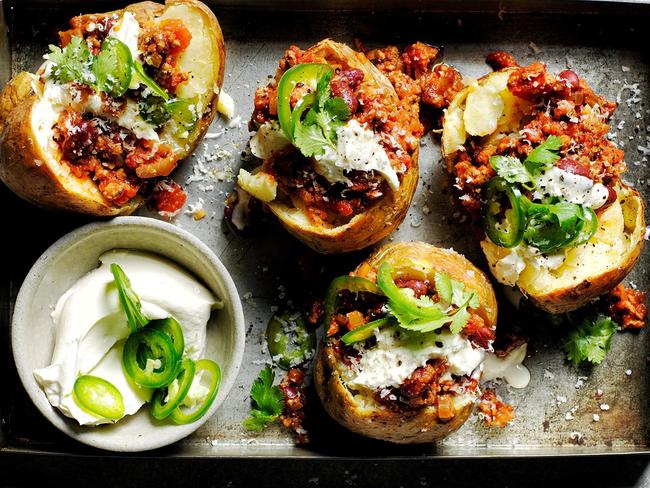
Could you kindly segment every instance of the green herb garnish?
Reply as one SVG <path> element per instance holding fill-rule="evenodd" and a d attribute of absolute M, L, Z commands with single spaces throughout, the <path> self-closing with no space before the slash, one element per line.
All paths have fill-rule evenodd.
<path fill-rule="evenodd" d="M 64 83 L 75 81 L 91 86 L 95 86 L 96 76 L 92 70 L 93 58 L 85 41 L 82 37 L 74 36 L 66 47 L 62 49 L 54 45 L 49 46 L 50 51 L 47 57 L 54 65 L 49 76 L 58 83 Z"/>
<path fill-rule="evenodd" d="M 447 274 L 435 273 L 435 289 L 441 301 L 435 302 L 427 297 L 415 298 L 410 290 L 399 288 L 394 282 L 394 272 L 390 263 L 382 263 L 378 271 L 377 283 L 388 299 L 387 306 L 391 314 L 397 319 L 399 326 L 405 329 L 424 333 L 433 331 L 447 325 L 452 333 L 458 333 L 464 328 L 470 317 L 469 308 L 476 308 L 480 306 L 480 300 L 477 292 L 465 290 L 465 283 L 450 278 Z"/>
<path fill-rule="evenodd" d="M 325 72 L 317 82 L 316 101 L 311 107 L 302 121 L 297 119 L 294 130 L 294 145 L 307 157 L 324 154 L 327 146 L 336 151 L 336 130 L 343 125 L 350 116 L 350 109 L 343 99 L 339 97 L 332 97 L 329 84 L 332 74 L 332 69 Z"/>
<path fill-rule="evenodd" d="M 584 318 L 576 328 L 570 332 L 563 345 L 563 348 L 567 354 L 567 358 L 575 365 L 585 362 L 589 362 L 593 364 L 600 364 L 604 359 L 611 346 L 612 338 L 618 327 L 617 323 L 613 321 L 611 317 L 602 314 L 596 315 L 593 314 Z"/>
<path fill-rule="evenodd" d="M 549 136 L 544 142 L 531 151 L 523 163 L 517 158 L 513 156 L 503 156 L 499 155 L 490 157 L 490 164 L 500 177 L 510 183 L 517 183 L 525 185 L 533 182 L 536 176 L 548 169 L 556 161 L 561 157 L 557 154 L 562 144 L 562 138 L 557 136 Z"/>
<path fill-rule="evenodd" d="M 250 412 L 250 416 L 244 420 L 243 425 L 247 430 L 261 432 L 266 425 L 276 420 L 280 415 L 284 408 L 284 396 L 279 387 L 273 385 L 275 376 L 271 368 L 267 366 L 259 373 L 259 377 L 253 382 L 251 389 L 250 396 L 254 406 Z"/>

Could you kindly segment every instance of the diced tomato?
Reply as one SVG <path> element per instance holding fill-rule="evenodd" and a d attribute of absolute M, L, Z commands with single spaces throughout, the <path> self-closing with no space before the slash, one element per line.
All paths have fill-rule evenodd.
<path fill-rule="evenodd" d="M 344 200 L 340 200 L 336 202 L 335 207 L 337 212 L 341 215 L 345 217 L 352 215 L 353 211 L 353 209 L 350 203 Z"/>
<path fill-rule="evenodd" d="M 180 19 L 166 19 L 160 22 L 160 26 L 161 30 L 171 33 L 178 42 L 174 42 L 171 47 L 170 53 L 173 54 L 179 53 L 185 50 L 189 45 L 192 38 L 191 34 Z"/>
<path fill-rule="evenodd" d="M 187 196 L 183 189 L 176 183 L 172 180 L 166 179 L 168 180 L 163 180 L 157 184 L 153 192 L 152 197 L 157 211 L 162 213 L 174 215 L 181 209 L 187 200 Z"/>

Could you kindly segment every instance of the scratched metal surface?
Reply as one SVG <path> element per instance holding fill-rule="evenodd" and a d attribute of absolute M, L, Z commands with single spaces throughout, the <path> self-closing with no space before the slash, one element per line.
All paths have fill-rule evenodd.
<path fill-rule="evenodd" d="M 309 297 L 305 290 L 321 291 L 328 278 L 352 269 L 368 252 L 326 259 L 314 255 L 273 223 L 262 226 L 252 238 L 236 237 L 223 224 L 223 203 L 239 167 L 253 165 L 245 146 L 249 137 L 246 122 L 252 110 L 252 93 L 273 72 L 284 49 L 291 43 L 306 47 L 325 36 L 350 43 L 356 35 L 370 47 L 418 40 L 445 46 L 445 61 L 456 66 L 468 79 L 487 73 L 484 55 L 495 48 L 511 51 L 522 64 L 541 58 L 553 70 L 574 69 L 605 97 L 623 100 L 613 120 L 612 131 L 625 149 L 630 170 L 625 178 L 649 198 L 650 177 L 643 151 L 650 152 L 650 85 L 645 33 L 650 7 L 591 15 L 547 15 L 499 11 L 489 1 L 486 13 L 392 13 L 375 11 L 339 13 L 282 12 L 213 7 L 223 27 L 228 55 L 224 88 L 236 100 L 237 114 L 235 121 L 215 121 L 208 137 L 174 175 L 188 189 L 190 205 L 202 204 L 208 215 L 197 223 L 190 214 L 179 215 L 173 223 L 197 235 L 216 252 L 233 276 L 243 300 L 248 327 L 246 352 L 238 381 L 220 411 L 193 436 L 155 454 L 186 456 L 499 456 L 593 454 L 616 452 L 642 452 L 648 450 L 648 334 L 617 334 L 607 360 L 596 369 L 577 369 L 566 364 L 556 336 L 545 330 L 532 330 L 527 364 L 532 374 L 531 384 L 523 391 L 497 385 L 502 396 L 517 407 L 517 420 L 505 430 L 486 430 L 474 416 L 457 432 L 439 444 L 414 447 L 397 447 L 369 441 L 343 431 L 320 410 L 313 398 L 313 444 L 296 448 L 290 435 L 273 426 L 260 435 L 250 435 L 240 427 L 248 409 L 248 394 L 251 382 L 269 358 L 261 337 L 274 307 L 305 303 Z M 4 235 L 14 257 L 2 279 L 0 362 L 9 384 L 0 398 L 1 446 L 6 451 L 86 454 L 92 451 L 65 438 L 40 416 L 22 389 L 12 363 L 8 338 L 11 307 L 21 282 L 34 260 L 57 238 L 90 219 L 49 213 L 31 207 L 2 188 L 0 194 L 4 208 L 9 208 Z M 387 240 L 422 240 L 461 251 L 480 266 L 484 265 L 477 243 L 472 240 L 449 193 L 436 136 L 428 136 L 422 141 L 420 184 L 405 223 Z M 35 70 L 47 45 L 69 17 L 81 11 L 108 10 L 117 4 L 105 1 L 76 7 L 40 2 L 5 4 L 5 22 L 10 34 L 10 59 L 0 51 L 0 78 L 23 69 Z M 648 251 L 629 278 L 643 290 L 648 286 Z M 631 97 L 630 84 L 641 90 L 635 102 L 624 102 Z M 584 438 L 580 446 L 575 443 L 576 432 Z M 609 404 L 609 411 L 600 410 L 601 403 Z M 581 2 L 568 3 L 575 10 Z"/>

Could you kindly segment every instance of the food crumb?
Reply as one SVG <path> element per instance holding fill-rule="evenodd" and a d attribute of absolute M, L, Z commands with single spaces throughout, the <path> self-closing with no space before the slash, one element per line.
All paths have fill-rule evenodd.
<path fill-rule="evenodd" d="M 202 220 L 206 215 L 206 211 L 203 209 L 199 209 L 194 212 L 193 215 L 194 220 L 197 221 Z"/>
<path fill-rule="evenodd" d="M 593 414 L 593 421 L 595 422 L 599 422 L 600 420 L 600 416 L 597 414 Z"/>
<path fill-rule="evenodd" d="M 482 395 L 478 404 L 479 412 L 479 417 L 483 422 L 484 425 L 489 426 L 504 427 L 515 420 L 515 414 L 514 407 L 502 401 L 493 389 L 487 389 Z"/>
<path fill-rule="evenodd" d="M 576 389 L 580 389 L 584 384 L 584 382 L 589 378 L 585 376 L 578 376 L 577 383 L 576 381 L 575 387 Z"/>
<path fill-rule="evenodd" d="M 600 409 L 603 411 L 607 411 L 611 408 L 610 407 L 607 403 L 604 403 L 600 405 Z"/>
<path fill-rule="evenodd" d="M 581 432 L 575 431 L 570 433 L 570 438 L 575 444 L 579 445 L 583 445 L 584 443 L 584 436 Z"/>
<path fill-rule="evenodd" d="M 574 418 L 573 414 L 569 411 L 570 412 L 566 412 L 565 416 L 565 420 L 570 421 L 568 420 L 573 420 Z"/>
<path fill-rule="evenodd" d="M 631 376 L 632 375 L 632 371 L 631 369 L 627 369 L 625 372 L 625 373 L 627 376 Z"/>

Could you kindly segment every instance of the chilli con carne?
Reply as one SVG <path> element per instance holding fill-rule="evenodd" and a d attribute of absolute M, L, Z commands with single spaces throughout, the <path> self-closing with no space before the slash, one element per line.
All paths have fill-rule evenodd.
<path fill-rule="evenodd" d="M 413 157 L 425 128 L 420 117 L 420 103 L 427 103 L 442 109 L 461 87 L 460 76 L 453 68 L 434 63 L 439 58 L 437 49 L 418 43 L 406 50 L 398 66 L 387 68 L 388 63 L 381 63 L 382 50 L 368 51 L 367 56 L 387 76 L 397 92 L 398 98 L 394 103 L 382 95 L 382 88 L 360 69 L 331 66 L 328 90 L 331 97 L 342 102 L 348 113 L 347 121 L 353 121 L 379 135 L 379 142 L 399 180 L 413 164 Z M 317 171 L 314 163 L 295 148 L 291 148 L 265 159 L 261 171 L 273 176 L 278 186 L 278 197 L 297 199 L 301 202 L 312 220 L 340 226 L 370 208 L 392 190 L 386 179 L 376 171 L 362 171 L 354 169 L 346 172 L 347 184 L 330 181 Z M 257 89 L 254 98 L 254 110 L 249 126 L 250 130 L 256 130 L 266 123 L 279 120 L 285 133 L 293 143 L 295 127 L 311 104 L 316 103 L 315 88 L 319 67 L 327 65 L 327 61 L 317 51 L 290 46 L 281 58 L 274 80 L 266 86 Z M 395 48 L 387 48 L 391 55 L 399 52 Z M 290 117 L 292 129 L 287 130 Z M 289 73 L 292 78 L 289 85 Z"/>
<path fill-rule="evenodd" d="M 183 190 L 172 182 L 162 186 L 152 184 L 169 175 L 177 167 L 178 159 L 170 145 L 150 138 L 136 136 L 135 132 L 119 125 L 120 119 L 128 115 L 126 85 L 120 96 L 114 97 L 103 91 L 97 93 L 101 100 L 101 109 L 87 112 L 69 108 L 63 111 L 53 128 L 55 141 L 61 149 L 63 162 L 67 164 L 74 175 L 80 178 L 92 178 L 103 197 L 116 206 L 125 205 L 139 194 L 149 195 L 153 192 L 156 209 L 168 215 L 174 215 L 186 201 Z M 137 45 L 144 63 L 133 60 L 133 69 L 118 60 L 118 65 L 129 70 L 126 84 L 131 78 L 131 69 L 141 73 L 140 79 L 145 83 L 128 93 L 128 98 L 137 100 L 144 119 L 151 123 L 152 104 L 159 102 L 151 93 L 150 79 L 154 80 L 154 88 L 169 101 L 175 94 L 178 86 L 189 79 L 189 74 L 177 69 L 178 56 L 189 46 L 192 36 L 180 19 L 167 19 L 156 23 L 152 20 L 141 21 Z M 80 36 L 84 40 L 92 56 L 98 56 L 111 40 L 128 51 L 125 45 L 109 36 L 111 29 L 121 21 L 117 14 L 75 16 L 70 22 L 70 29 L 59 33 L 60 45 L 63 49 Z M 89 98 L 95 94 L 95 89 L 75 81 L 70 88 L 72 97 L 84 107 Z M 174 100 L 166 106 L 171 116 L 177 118 L 173 111 L 178 111 L 178 102 Z"/>
<path fill-rule="evenodd" d="M 608 122 L 615 110 L 616 104 L 596 95 L 586 82 L 570 70 L 563 71 L 556 76 L 550 74 L 543 63 L 534 63 L 529 66 L 518 66 L 512 56 L 502 50 L 487 55 L 488 64 L 498 70 L 506 68 L 511 69 L 507 85 L 509 92 L 529 104 L 530 110 L 519 132 L 496 138 L 469 137 L 465 144 L 466 151 L 457 151 L 450 165 L 455 176 L 455 187 L 459 191 L 461 203 L 476 217 L 480 209 L 484 186 L 497 175 L 489 160 L 495 156 L 507 156 L 525 160 L 533 150 L 552 136 L 560 138 L 559 158 L 555 165 L 564 170 L 574 174 L 587 177 L 606 186 L 610 193 L 608 204 L 616 199 L 614 187 L 626 168 L 623 151 L 606 137 L 609 129 Z"/>
<path fill-rule="evenodd" d="M 387 298 L 372 282 L 356 277 L 344 277 L 337 278 L 330 286 L 330 292 L 334 291 L 335 297 L 329 292 L 325 300 L 325 329 L 334 353 L 338 361 L 351 367 L 358 362 L 361 352 L 354 344 L 364 341 L 372 344 L 374 329 L 389 324 L 386 314 Z M 374 393 L 375 401 L 389 409 L 396 412 L 414 411 L 428 406 L 436 406 L 441 421 L 448 421 L 454 416 L 453 397 L 460 394 L 478 394 L 479 380 L 472 376 L 457 376 L 448 374 L 449 366 L 444 358 L 428 360 L 425 365 L 417 368 L 397 387 L 382 388 Z M 490 350 L 495 337 L 495 328 L 487 325 L 481 316 L 472 312 L 460 335 L 470 341 L 473 348 Z M 440 301 L 435 285 L 428 280 L 399 276 L 394 279 L 394 285 L 400 290 L 408 290 L 415 299 L 426 299 L 436 303 Z M 369 333 L 364 333 L 352 341 L 346 339 L 358 332 L 363 332 L 368 325 L 373 325 Z"/>

